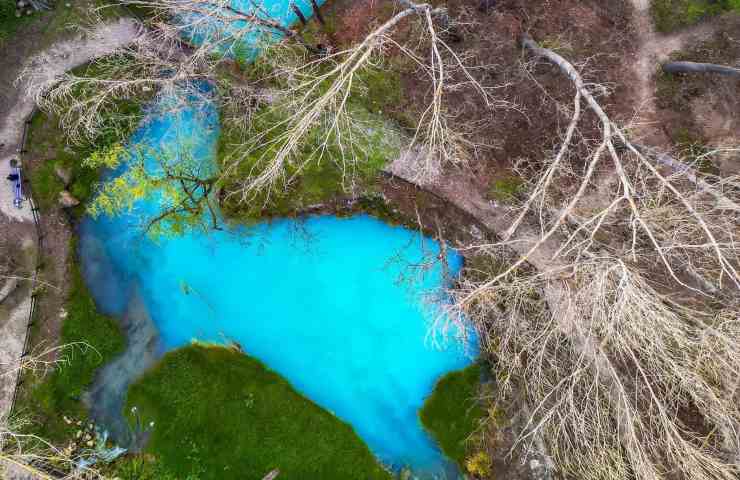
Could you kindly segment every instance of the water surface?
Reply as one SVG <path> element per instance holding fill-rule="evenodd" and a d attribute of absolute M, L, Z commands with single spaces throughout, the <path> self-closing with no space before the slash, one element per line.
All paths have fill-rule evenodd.
<path fill-rule="evenodd" d="M 249 227 L 234 227 L 219 231 L 193 231 L 179 237 L 152 240 L 142 233 L 142 221 L 160 208 L 156 201 L 140 202 L 131 213 L 115 217 L 88 218 L 82 223 L 80 247 L 83 270 L 94 298 L 105 313 L 123 316 L 134 302 L 139 312 L 143 305 L 160 334 L 159 353 L 188 344 L 193 339 L 218 342 L 235 341 L 247 352 L 287 378 L 297 389 L 350 424 L 384 463 L 396 467 L 411 465 L 416 471 L 441 472 L 449 467 L 418 421 L 418 411 L 439 375 L 469 365 L 471 358 L 459 342 L 436 344 L 429 335 L 429 325 L 440 312 L 424 299 L 435 294 L 445 283 L 444 272 L 454 276 L 462 265 L 460 256 L 448 249 L 445 269 L 438 260 L 439 244 L 410 229 L 390 226 L 363 214 L 347 219 L 327 216 L 285 220 Z M 187 105 L 170 112 L 171 99 L 160 103 L 167 111 L 152 110 L 148 121 L 134 134 L 129 149 L 154 157 L 187 144 L 206 165 L 213 162 L 218 131 L 217 117 L 210 104 Z"/>
<path fill-rule="evenodd" d="M 444 262 L 439 262 L 440 246 L 417 232 L 388 225 L 365 215 L 344 219 L 328 216 L 286 220 L 250 227 L 232 227 L 219 231 L 192 231 L 181 236 L 154 241 L 143 234 L 143 223 L 161 211 L 160 200 L 152 198 L 137 204 L 131 213 L 115 217 L 86 218 L 80 228 L 80 251 L 85 278 L 101 311 L 123 318 L 133 343 L 126 354 L 103 370 L 90 397 L 94 415 L 106 421 L 118 418 L 127 382 L 165 351 L 180 347 L 195 339 L 218 342 L 237 342 L 244 350 L 287 378 L 303 394 L 351 424 L 382 462 L 393 467 L 410 466 L 418 473 L 437 474 L 455 472 L 420 426 L 418 411 L 440 375 L 470 364 L 472 354 L 460 342 L 438 343 L 428 335 L 430 324 L 440 313 L 427 299 L 436 295 L 461 266 L 461 256 L 448 248 Z M 144 155 L 149 168 L 156 169 L 160 160 L 196 159 L 203 175 L 213 172 L 219 131 L 218 114 L 201 87 L 197 95 L 180 94 L 156 99 L 145 122 L 129 141 L 128 151 Z M 231 28 L 240 29 L 241 47 L 225 42 L 232 52 L 253 58 L 266 42 L 275 42 L 281 35 L 273 29 L 249 29 L 246 23 Z M 285 27 L 298 21 L 287 0 L 268 0 L 258 15 L 267 14 Z M 218 23 L 190 33 L 196 42 L 210 35 L 225 35 Z M 310 0 L 296 2 L 307 18 L 311 16 Z M 251 9 L 248 0 L 233 0 L 234 7 Z"/>

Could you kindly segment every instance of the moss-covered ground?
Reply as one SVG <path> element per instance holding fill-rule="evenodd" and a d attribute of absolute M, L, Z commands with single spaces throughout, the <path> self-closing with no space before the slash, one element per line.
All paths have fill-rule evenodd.
<path fill-rule="evenodd" d="M 487 194 L 487 199 L 506 203 L 510 203 L 514 201 L 516 197 L 525 187 L 524 182 L 521 178 L 514 176 L 509 176 L 496 179 L 490 184 Z"/>
<path fill-rule="evenodd" d="M 101 151 L 126 138 L 133 132 L 141 117 L 141 104 L 137 102 L 120 101 L 104 112 L 100 132 L 95 138 L 83 140 L 80 144 L 72 145 L 67 142 L 67 136 L 56 118 L 43 112 L 38 112 L 31 118 L 23 164 L 34 163 L 29 175 L 32 196 L 43 213 L 55 208 L 61 191 L 66 189 L 82 204 L 73 211 L 78 216 L 84 213 L 85 203 L 92 198 L 101 171 L 84 166 L 82 161 L 95 151 Z M 59 169 L 66 171 L 72 180 L 66 187 L 56 172 Z M 84 66 L 77 70 L 87 75 L 95 75 L 91 67 Z"/>
<path fill-rule="evenodd" d="M 651 7 L 657 31 L 666 33 L 695 24 L 708 17 L 732 10 L 740 11 L 740 0 L 652 0 Z"/>
<path fill-rule="evenodd" d="M 130 388 L 127 401 L 128 410 L 136 406 L 143 423 L 155 422 L 146 451 L 157 456 L 164 467 L 178 478 L 194 475 L 201 479 L 260 479 L 275 468 L 279 469 L 281 479 L 358 479 L 366 480 L 391 478 L 350 426 L 295 391 L 287 381 L 256 360 L 228 348 L 195 344 L 169 353 L 152 369 Z"/>
<path fill-rule="evenodd" d="M 465 369 L 448 373 L 438 381 L 432 393 L 427 399 L 419 414 L 422 424 L 437 442 L 444 454 L 463 468 L 469 451 L 467 441 L 479 425 L 480 420 L 486 413 L 477 400 L 477 396 L 481 378 L 481 365 L 473 364 Z"/>

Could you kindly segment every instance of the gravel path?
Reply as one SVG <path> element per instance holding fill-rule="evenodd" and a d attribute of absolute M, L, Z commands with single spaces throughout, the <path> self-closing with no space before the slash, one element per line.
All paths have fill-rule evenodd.
<path fill-rule="evenodd" d="M 6 93 L 8 97 L 15 100 L 8 103 L 7 111 L 0 111 L 0 144 L 4 144 L 0 149 L 0 181 L 3 182 L 0 188 L 0 212 L 14 222 L 33 222 L 28 201 L 23 203 L 23 208 L 19 209 L 13 205 L 13 192 L 5 178 L 10 172 L 10 160 L 18 157 L 22 139 L 24 122 L 33 111 L 35 103 L 28 93 L 38 86 L 47 87 L 52 84 L 57 76 L 69 70 L 86 63 L 92 59 L 109 54 L 131 42 L 138 33 L 137 23 L 130 19 L 120 19 L 115 22 L 102 25 L 86 35 L 60 42 L 30 59 L 20 69 L 31 73 L 14 84 L 14 92 Z M 30 304 L 30 296 L 20 302 L 10 312 L 7 319 L 0 319 L 0 371 L 10 371 L 10 373 L 0 377 L 0 425 L 5 421 L 9 413 L 12 394 L 17 378 L 16 369 L 25 340 L 26 326 Z"/>

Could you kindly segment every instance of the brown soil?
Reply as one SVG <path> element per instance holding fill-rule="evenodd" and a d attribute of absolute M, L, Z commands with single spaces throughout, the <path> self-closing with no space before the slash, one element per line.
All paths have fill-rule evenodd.
<path fill-rule="evenodd" d="M 669 75 L 660 73 L 657 77 L 657 113 L 658 121 L 669 141 L 669 146 L 690 159 L 712 148 L 735 147 L 740 144 L 740 82 L 735 78 L 709 74 Z M 736 34 L 740 29 L 740 15 L 726 15 L 712 24 L 713 32 L 702 41 L 688 44 L 683 49 L 672 54 L 670 59 L 740 66 L 740 42 Z M 724 174 L 740 174 L 740 153 L 735 152 L 719 156 L 714 165 L 700 165 L 700 167 Z"/>
<path fill-rule="evenodd" d="M 503 0 L 486 14 L 477 10 L 478 2 L 474 0 L 451 0 L 448 4 L 451 17 L 461 19 L 465 24 L 456 31 L 460 38 L 446 38 L 457 54 L 467 55 L 478 69 L 479 79 L 487 86 L 500 86 L 495 97 L 508 103 L 510 108 L 501 107 L 492 112 L 472 89 L 466 88 L 448 94 L 447 104 L 458 128 L 467 132 L 471 141 L 479 146 L 471 164 L 474 184 L 484 198 L 496 180 L 510 177 L 513 165 L 537 168 L 541 161 L 557 144 L 570 118 L 561 105 L 571 106 L 574 92 L 569 80 L 550 64 L 534 64 L 522 52 L 519 42 L 523 31 L 554 49 L 577 65 L 582 65 L 585 78 L 609 87 L 609 95 L 601 100 L 614 119 L 628 119 L 634 110 L 629 100 L 632 95 L 623 65 L 624 59 L 634 57 L 635 47 L 632 38 L 632 6 L 626 1 L 605 2 L 597 0 L 547 0 L 534 2 L 525 0 Z M 327 6 L 336 21 L 334 39 L 344 45 L 358 39 L 398 8 L 392 0 L 370 0 L 358 1 L 340 0 Z M 415 118 L 429 104 L 430 80 L 417 70 L 409 68 L 402 75 L 403 102 L 387 113 L 396 118 Z M 597 135 L 595 130 L 579 132 L 585 142 Z M 410 30 L 407 25 L 396 37 L 401 42 Z"/>

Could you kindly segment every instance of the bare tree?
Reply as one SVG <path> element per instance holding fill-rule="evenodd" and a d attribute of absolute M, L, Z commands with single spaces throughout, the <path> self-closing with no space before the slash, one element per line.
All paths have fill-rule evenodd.
<path fill-rule="evenodd" d="M 103 479 L 104 477 L 99 471 L 91 466 L 83 466 L 78 462 L 84 457 L 89 457 L 92 452 L 75 452 L 67 448 L 62 448 L 32 433 L 26 433 L 31 420 L 20 413 L 0 420 L 0 474 L 11 476 L 15 475 L 46 480 L 61 478 L 72 480 L 84 480 Z M 41 377 L 58 368 L 64 368 L 74 356 L 92 353 L 97 354 L 91 346 L 81 342 L 49 348 L 38 348 L 23 357 L 17 365 L 3 367 L 0 371 L 0 380 L 15 373 L 31 373 Z"/>
<path fill-rule="evenodd" d="M 738 476 L 740 416 L 737 379 L 740 372 L 738 293 L 740 282 L 737 241 L 738 218 L 734 211 L 739 199 L 736 177 L 720 180 L 699 174 L 679 161 L 634 144 L 624 129 L 611 120 L 597 99 L 605 89 L 585 82 L 571 63 L 525 36 L 522 45 L 536 57 L 552 64 L 570 79 L 575 90 L 571 118 L 560 146 L 533 178 L 528 196 L 499 244 L 476 246 L 482 255 L 494 258 L 490 272 L 470 272 L 453 292 L 458 318 L 472 319 L 501 370 L 502 390 L 522 395 L 531 415 L 519 444 L 532 445 L 541 439 L 561 472 L 579 478 L 608 479 L 730 479 Z M 601 134 L 585 158 L 573 148 L 580 128 L 587 128 L 584 106 L 594 114 Z M 567 186 L 575 177 L 579 181 L 575 189 Z"/>
<path fill-rule="evenodd" d="M 218 103 L 225 125 L 241 127 L 242 132 L 222 162 L 218 180 L 207 184 L 229 185 L 224 197 L 252 203 L 257 197 L 269 203 L 272 192 L 289 189 L 309 165 L 332 161 L 343 172 L 345 189 L 354 187 L 356 170 L 363 168 L 375 148 L 397 151 L 405 144 L 414 154 L 406 157 L 420 179 L 438 174 L 444 164 L 463 165 L 474 147 L 464 132 L 454 129 L 445 99 L 446 92 L 470 87 L 492 109 L 509 106 L 492 95 L 495 86 L 483 86 L 465 60 L 444 41 L 447 30 L 455 26 L 445 9 L 399 0 L 399 9 L 358 43 L 342 51 L 317 52 L 298 32 L 280 25 L 257 2 L 245 11 L 237 11 L 227 0 L 122 0 L 123 4 L 149 8 L 154 14 L 136 41 L 115 55 L 95 61 L 85 72 L 69 72 L 58 78 L 37 82 L 31 93 L 42 108 L 57 115 L 73 141 L 91 141 L 106 129 L 119 129 L 124 122 L 119 107 L 121 100 L 140 101 L 155 94 L 165 96 L 186 88 L 189 94 Z M 390 47 L 398 51 L 429 78 L 432 86 L 429 106 L 420 114 L 414 134 L 409 139 L 374 112 L 365 111 L 355 100 L 367 93 L 366 72 L 382 65 Z M 227 74 L 234 61 L 254 61 L 260 51 L 267 51 L 259 60 L 264 74 L 255 78 Z M 413 39 L 400 43 L 394 35 L 402 25 L 414 32 Z M 215 95 L 198 87 L 205 82 L 212 85 Z"/>

